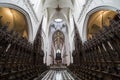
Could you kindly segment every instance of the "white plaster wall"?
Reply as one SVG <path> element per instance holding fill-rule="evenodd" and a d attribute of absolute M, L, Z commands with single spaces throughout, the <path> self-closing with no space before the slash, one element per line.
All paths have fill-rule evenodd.
<path fill-rule="evenodd" d="M 50 34 L 48 40 L 48 42 L 47 47 L 48 45 L 47 49 L 48 47 L 47 52 L 47 63 L 46 61 L 47 65 L 53 64 L 52 63 L 52 57 L 49 55 L 51 55 L 51 51 L 52 39 L 52 34 Z"/>
<path fill-rule="evenodd" d="M 66 51 L 66 55 L 67 55 L 65 60 L 67 65 L 71 64 L 70 63 L 70 57 L 71 59 L 70 54 L 70 46 L 69 42 L 70 44 L 69 39 L 69 34 L 65 34 L 65 45 L 66 49 L 65 47 Z"/>

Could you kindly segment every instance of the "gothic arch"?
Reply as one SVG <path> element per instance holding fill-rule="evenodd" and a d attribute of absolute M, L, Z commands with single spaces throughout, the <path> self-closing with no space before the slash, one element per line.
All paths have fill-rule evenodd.
<path fill-rule="evenodd" d="M 2 7 L 11 8 L 16 10 L 22 13 L 25 17 L 27 21 L 28 25 L 28 40 L 31 41 L 33 37 L 33 30 L 31 20 L 29 15 L 27 11 L 20 7 L 14 4 L 8 3 L 0 3 L 0 7 Z"/>
<path fill-rule="evenodd" d="M 87 40 L 87 26 L 90 15 L 91 15 L 97 11 L 104 10 L 109 10 L 116 11 L 117 9 L 117 8 L 110 6 L 99 6 L 97 7 L 96 7 L 91 10 L 86 14 L 85 19 L 83 25 L 82 32 L 83 42 Z"/>

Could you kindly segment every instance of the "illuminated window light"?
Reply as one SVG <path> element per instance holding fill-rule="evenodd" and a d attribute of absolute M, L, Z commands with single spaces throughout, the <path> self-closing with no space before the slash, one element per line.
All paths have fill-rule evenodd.
<path fill-rule="evenodd" d="M 63 20 L 59 18 L 54 20 L 56 21 L 54 22 L 62 22 Z"/>

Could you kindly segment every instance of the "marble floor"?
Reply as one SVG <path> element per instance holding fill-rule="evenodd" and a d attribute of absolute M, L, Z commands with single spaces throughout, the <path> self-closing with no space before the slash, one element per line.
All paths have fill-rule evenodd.
<path fill-rule="evenodd" d="M 70 73 L 66 70 L 49 70 L 47 74 L 41 79 L 43 80 L 75 80 Z"/>

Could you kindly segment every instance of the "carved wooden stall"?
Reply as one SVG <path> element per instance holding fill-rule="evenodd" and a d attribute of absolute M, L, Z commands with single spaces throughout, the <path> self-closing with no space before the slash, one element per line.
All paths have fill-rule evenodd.
<path fill-rule="evenodd" d="M 10 31 L 7 30 L 9 25 L 9 22 L 7 22 L 6 25 L 2 26 L 0 22 L 0 80 L 33 80 L 33 79 L 44 71 L 45 71 L 46 67 L 46 66 L 42 64 L 40 60 L 42 60 L 42 57 L 40 57 L 36 59 L 36 57 L 39 55 L 34 55 L 38 53 L 36 52 L 34 47 L 33 44 L 32 44 L 25 38 L 20 35 L 16 32 L 12 30 Z M 41 50 L 41 45 L 39 45 L 39 49 Z M 41 44 L 41 42 L 38 42 L 38 44 Z M 1 17 L 0 17 L 1 20 L 3 18 Z"/>
<path fill-rule="evenodd" d="M 114 19 L 110 19 L 109 17 L 110 22 L 110 26 L 108 26 L 104 25 L 104 29 L 99 31 L 97 34 L 93 35 L 92 39 L 87 40 L 82 46 L 83 47 L 77 52 L 81 52 L 81 50 L 82 48 L 83 58 L 78 57 L 83 61 L 78 63 L 80 64 L 74 65 L 74 64 L 69 66 L 68 68 L 80 78 L 83 80 L 120 80 L 120 49 L 120 13 L 117 15 L 116 15 Z"/>
<path fill-rule="evenodd" d="M 82 59 L 79 58 L 83 58 L 82 52 L 81 48 L 82 50 L 82 42 L 80 38 L 79 32 L 76 26 L 75 21 L 74 23 L 74 33 L 75 31 L 74 39 L 75 49 L 72 54 L 73 56 L 74 64 L 79 64 L 80 63 Z"/>

